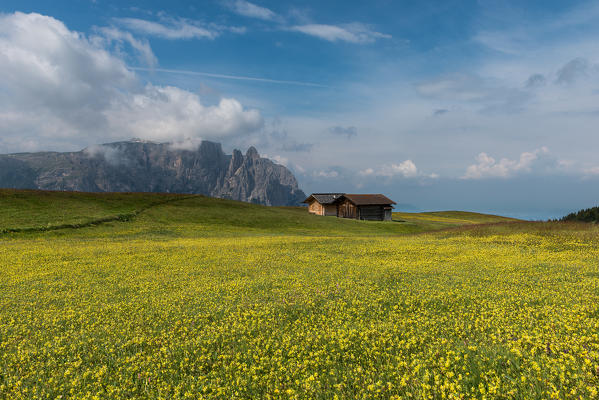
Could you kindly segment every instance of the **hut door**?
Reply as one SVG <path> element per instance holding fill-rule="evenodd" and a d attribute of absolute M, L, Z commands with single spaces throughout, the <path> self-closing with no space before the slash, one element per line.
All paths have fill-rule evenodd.
<path fill-rule="evenodd" d="M 355 218 L 355 207 L 348 201 L 346 201 L 339 205 L 339 216 L 345 218 Z"/>

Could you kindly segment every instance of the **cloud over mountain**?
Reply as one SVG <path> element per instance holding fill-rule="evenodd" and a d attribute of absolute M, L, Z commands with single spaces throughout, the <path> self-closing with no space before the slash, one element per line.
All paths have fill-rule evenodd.
<path fill-rule="evenodd" d="M 0 15 L 0 130 L 4 133 L 0 139 L 0 151 L 17 151 L 55 148 L 68 149 L 108 140 L 136 137 L 161 141 L 196 143 L 201 139 L 217 139 L 254 132 L 262 127 L 263 119 L 258 111 L 245 109 L 237 99 L 225 98 L 213 105 L 205 105 L 197 94 L 172 86 L 161 86 L 142 83 L 137 75 L 128 68 L 122 55 L 111 49 L 111 43 L 118 41 L 129 44 L 150 59 L 151 50 L 146 42 L 137 40 L 128 34 L 119 35 L 117 31 L 98 31 L 98 36 L 90 37 L 68 29 L 61 21 L 45 15 L 17 13 Z"/>

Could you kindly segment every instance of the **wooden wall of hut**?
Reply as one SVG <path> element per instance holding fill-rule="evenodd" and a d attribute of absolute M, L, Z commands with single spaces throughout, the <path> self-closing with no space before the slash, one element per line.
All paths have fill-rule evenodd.
<path fill-rule="evenodd" d="M 322 207 L 324 207 L 324 211 L 323 215 L 328 216 L 336 216 L 337 214 L 337 206 L 334 204 L 327 204 Z"/>
<path fill-rule="evenodd" d="M 349 200 L 346 199 L 337 205 L 337 215 L 338 217 L 347 218 L 357 218 L 357 211 L 356 206 L 349 201 Z"/>
<path fill-rule="evenodd" d="M 313 213 L 319 215 L 323 215 L 323 206 L 319 203 L 316 201 L 312 201 L 309 205 L 308 209 L 310 213 Z"/>
<path fill-rule="evenodd" d="M 380 221 L 384 220 L 385 216 L 385 211 L 383 206 L 377 205 L 371 206 L 359 206 L 359 219 L 364 220 L 376 220 Z"/>

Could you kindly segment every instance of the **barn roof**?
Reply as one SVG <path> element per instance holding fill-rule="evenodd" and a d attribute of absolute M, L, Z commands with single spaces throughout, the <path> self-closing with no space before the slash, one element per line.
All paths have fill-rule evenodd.
<path fill-rule="evenodd" d="M 307 198 L 302 202 L 304 203 L 308 203 L 312 201 L 312 199 L 316 200 L 318 203 L 323 204 L 330 204 L 334 203 L 335 200 L 343 195 L 343 193 L 313 193 Z"/>
<path fill-rule="evenodd" d="M 342 197 L 348 199 L 352 203 L 357 206 L 370 205 L 387 205 L 396 204 L 394 201 L 385 196 L 381 194 L 345 194 L 338 199 Z"/>

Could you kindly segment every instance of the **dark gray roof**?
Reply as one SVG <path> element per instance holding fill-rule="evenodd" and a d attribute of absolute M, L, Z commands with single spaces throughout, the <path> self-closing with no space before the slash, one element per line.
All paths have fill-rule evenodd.
<path fill-rule="evenodd" d="M 316 200 L 318 203 L 323 204 L 332 204 L 337 198 L 341 197 L 344 193 L 312 193 L 308 198 L 303 201 L 303 203 L 308 203 L 312 201 L 312 199 Z"/>
<path fill-rule="evenodd" d="M 394 201 L 381 194 L 344 194 L 343 197 L 347 199 L 354 204 L 358 206 L 365 205 L 387 205 L 396 204 Z M 338 201 L 342 201 L 341 199 Z"/>

